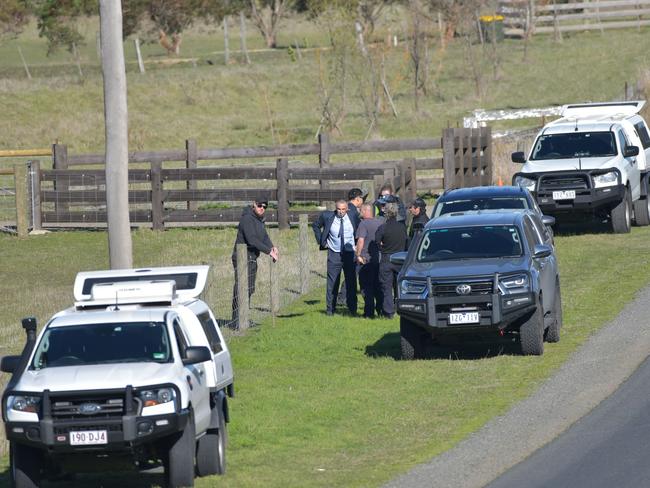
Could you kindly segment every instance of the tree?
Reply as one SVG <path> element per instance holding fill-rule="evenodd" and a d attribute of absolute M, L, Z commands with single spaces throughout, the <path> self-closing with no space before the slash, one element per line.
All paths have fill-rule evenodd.
<path fill-rule="evenodd" d="M 249 0 L 250 12 L 250 16 L 254 24 L 263 36 L 268 48 L 277 48 L 277 34 L 279 23 L 285 18 L 289 11 L 293 6 L 295 0 Z"/>
<path fill-rule="evenodd" d="M 22 27 L 27 23 L 28 15 L 28 10 L 24 1 L 20 0 L 3 0 L 0 4 L 0 38 L 17 36 L 22 31 Z"/>

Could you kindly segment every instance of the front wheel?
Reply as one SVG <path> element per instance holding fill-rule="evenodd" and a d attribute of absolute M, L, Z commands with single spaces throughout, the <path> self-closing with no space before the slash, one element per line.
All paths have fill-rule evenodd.
<path fill-rule="evenodd" d="M 176 438 L 169 449 L 165 465 L 165 472 L 168 488 L 190 487 L 194 486 L 195 458 L 195 450 L 196 446 L 194 421 L 192 416 L 189 416 L 187 423 L 181 435 Z"/>
<path fill-rule="evenodd" d="M 403 360 L 422 359 L 425 355 L 427 342 L 424 331 L 422 331 L 419 327 L 409 320 L 402 317 L 400 317 L 400 330 L 401 356 Z"/>
<path fill-rule="evenodd" d="M 635 222 L 637 226 L 645 226 L 650 225 L 650 196 L 636 201 L 633 203 L 634 211 Z"/>
<path fill-rule="evenodd" d="M 10 463 L 12 486 L 16 488 L 36 488 L 40 485 L 42 466 L 43 468 L 43 453 L 36 449 L 13 442 L 10 442 Z"/>
<path fill-rule="evenodd" d="M 542 355 L 544 351 L 544 327 L 543 308 L 541 300 L 534 311 L 530 313 L 522 323 L 519 330 L 521 351 L 523 355 Z"/>
<path fill-rule="evenodd" d="M 624 199 L 611 211 L 611 222 L 613 233 L 629 233 L 631 229 L 631 222 L 632 202 L 629 189 L 626 188 Z"/>

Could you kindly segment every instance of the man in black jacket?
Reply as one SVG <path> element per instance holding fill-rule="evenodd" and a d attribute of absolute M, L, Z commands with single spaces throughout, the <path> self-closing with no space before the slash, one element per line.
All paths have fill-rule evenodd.
<path fill-rule="evenodd" d="M 326 307 L 327 315 L 332 315 L 336 307 L 336 299 L 340 281 L 341 269 L 344 273 L 346 284 L 346 300 L 348 309 L 352 314 L 356 314 L 357 308 L 357 283 L 355 269 L 355 231 L 358 226 L 358 216 L 348 214 L 348 203 L 344 200 L 338 200 L 336 204 L 336 212 L 326 211 L 322 212 L 317 220 L 312 225 L 316 240 L 321 250 L 328 250 L 327 272 Z"/>
<path fill-rule="evenodd" d="M 381 253 L 381 257 L 379 267 L 379 279 L 381 286 L 383 298 L 383 315 L 388 318 L 393 318 L 395 311 L 394 301 L 396 289 L 396 278 L 402 266 L 390 263 L 390 258 L 392 254 L 406 250 L 407 238 L 406 226 L 403 221 L 398 221 L 398 216 L 399 208 L 397 203 L 387 203 L 384 208 L 386 220 L 376 231 L 375 240 L 379 247 Z"/>
<path fill-rule="evenodd" d="M 236 250 L 238 244 L 246 244 L 247 248 L 248 274 L 248 288 L 249 304 L 251 296 L 255 290 L 255 285 L 257 269 L 257 259 L 261 252 L 270 255 L 274 262 L 279 258 L 278 250 L 271 241 L 266 230 L 264 222 L 265 211 L 269 202 L 265 199 L 260 199 L 259 201 L 255 201 L 251 207 L 244 208 L 238 226 L 238 230 L 232 255 L 232 261 L 235 272 L 235 282 L 233 291 L 232 310 L 232 320 L 230 327 L 234 329 L 238 329 L 239 325 L 237 321 L 237 310 L 239 305 L 237 275 L 237 254 Z"/>

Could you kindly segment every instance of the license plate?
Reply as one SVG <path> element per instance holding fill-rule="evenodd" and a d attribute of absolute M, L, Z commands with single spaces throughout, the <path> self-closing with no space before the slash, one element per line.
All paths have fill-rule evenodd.
<path fill-rule="evenodd" d="M 575 190 L 568 190 L 564 191 L 554 191 L 553 194 L 553 199 L 556 200 L 564 200 L 575 199 L 576 195 L 576 194 Z"/>
<path fill-rule="evenodd" d="M 96 431 L 82 431 L 70 432 L 69 437 L 70 441 L 70 445 L 76 446 L 81 445 L 94 445 L 107 444 L 107 430 L 98 430 Z"/>
<path fill-rule="evenodd" d="M 453 325 L 454 324 L 459 324 L 478 323 L 480 320 L 480 314 L 477 312 L 468 312 L 466 313 L 450 313 L 449 318 L 449 323 Z"/>

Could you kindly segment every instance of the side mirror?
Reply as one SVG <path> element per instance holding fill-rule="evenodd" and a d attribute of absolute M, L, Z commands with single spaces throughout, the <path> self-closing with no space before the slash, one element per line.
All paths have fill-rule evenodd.
<path fill-rule="evenodd" d="M 524 164 L 526 161 L 525 153 L 520 151 L 516 152 L 512 152 L 511 157 L 512 162 L 517 163 Z"/>
<path fill-rule="evenodd" d="M 546 245 L 537 245 L 534 247 L 533 258 L 536 259 L 540 259 L 548 257 L 552 255 L 553 251 L 551 247 Z"/>
<path fill-rule="evenodd" d="M 390 259 L 390 263 L 398 265 L 403 265 L 405 261 L 407 256 L 407 252 L 403 251 L 402 252 L 398 252 L 391 255 Z"/>
<path fill-rule="evenodd" d="M 0 362 L 0 371 L 7 373 L 14 373 L 20 362 L 21 356 L 4 356 Z"/>
<path fill-rule="evenodd" d="M 191 346 L 186 348 L 185 353 L 185 357 L 182 361 L 184 365 L 198 364 L 203 362 L 213 360 L 212 355 L 210 351 L 207 347 L 203 346 Z"/>
<path fill-rule="evenodd" d="M 639 150 L 638 146 L 633 146 L 627 145 L 629 146 L 625 146 L 623 153 L 624 157 L 633 157 L 638 156 L 639 152 Z"/>
<path fill-rule="evenodd" d="M 556 222 L 556 219 L 552 216 L 546 215 L 542 215 L 542 223 L 547 226 L 554 226 Z"/>

